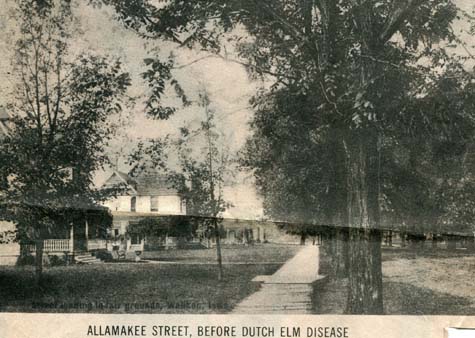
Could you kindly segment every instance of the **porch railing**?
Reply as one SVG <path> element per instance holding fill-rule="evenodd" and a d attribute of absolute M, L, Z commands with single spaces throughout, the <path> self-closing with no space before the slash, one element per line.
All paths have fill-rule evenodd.
<path fill-rule="evenodd" d="M 47 253 L 52 252 L 66 252 L 70 251 L 70 240 L 68 239 L 46 239 L 48 240 L 44 240 L 43 248 L 43 252 Z M 36 250 L 36 245 L 34 244 L 22 244 L 23 250 L 25 250 L 31 252 L 35 252 Z"/>
<path fill-rule="evenodd" d="M 143 251 L 144 249 L 144 243 L 142 242 L 139 244 L 131 244 L 129 250 L 132 251 Z"/>
<path fill-rule="evenodd" d="M 103 239 L 89 239 L 87 242 L 87 249 L 88 251 L 95 250 L 99 250 L 106 249 L 107 247 L 107 241 Z"/>
<path fill-rule="evenodd" d="M 44 251 L 47 252 L 62 252 L 69 251 L 70 249 L 70 240 L 68 239 L 50 239 L 44 241 Z"/>

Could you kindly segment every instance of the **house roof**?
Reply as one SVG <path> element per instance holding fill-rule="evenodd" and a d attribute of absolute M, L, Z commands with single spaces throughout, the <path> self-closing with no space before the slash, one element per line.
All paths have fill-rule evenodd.
<path fill-rule="evenodd" d="M 118 184 L 125 183 L 130 190 L 126 193 L 130 195 L 149 196 L 178 195 L 178 192 L 166 175 L 155 173 L 146 172 L 133 177 L 125 173 L 119 171 L 115 171 L 104 184 L 106 186 L 112 186 Z"/>
<path fill-rule="evenodd" d="M 0 118 L 0 139 L 3 139 L 8 136 L 10 132 L 10 128 L 7 121 L 5 120 L 1 120 Z"/>
<path fill-rule="evenodd" d="M 0 106 L 0 120 L 9 120 L 10 118 L 10 117 L 5 107 L 4 106 Z"/>
<path fill-rule="evenodd" d="M 9 221 L 0 220 L 0 232 L 10 231 L 14 231 L 15 229 L 16 228 L 14 223 Z"/>
<path fill-rule="evenodd" d="M 0 139 L 2 139 L 9 135 L 10 129 L 9 123 L 10 117 L 5 107 L 1 106 L 0 107 Z"/>
<path fill-rule="evenodd" d="M 115 171 L 119 178 L 123 180 L 125 184 L 131 185 L 135 188 L 136 183 L 134 179 L 127 174 L 120 171 Z"/>
<path fill-rule="evenodd" d="M 149 196 L 158 195 L 175 195 L 179 193 L 173 186 L 168 177 L 164 175 L 152 174 L 139 175 L 135 180 L 136 182 L 136 188 L 138 195 L 151 195 Z"/>

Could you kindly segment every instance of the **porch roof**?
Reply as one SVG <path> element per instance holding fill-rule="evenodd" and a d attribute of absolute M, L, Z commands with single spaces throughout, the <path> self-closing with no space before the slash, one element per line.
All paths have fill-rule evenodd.
<path fill-rule="evenodd" d="M 140 212 L 120 211 L 113 211 L 112 214 L 114 220 L 139 220 L 145 218 L 150 218 L 171 217 L 182 217 L 186 215 L 181 214 L 164 214 Z"/>

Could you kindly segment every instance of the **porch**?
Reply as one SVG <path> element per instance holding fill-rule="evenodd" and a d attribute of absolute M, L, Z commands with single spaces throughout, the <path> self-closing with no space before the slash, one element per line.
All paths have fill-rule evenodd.
<path fill-rule="evenodd" d="M 106 250 L 108 249 L 107 240 L 103 239 L 90 239 L 86 240 L 84 244 L 80 245 L 75 245 L 75 241 L 71 239 L 47 239 L 43 241 L 43 252 L 47 254 L 62 254 L 66 253 L 73 254 L 79 252 L 88 251 Z M 36 244 L 21 244 L 21 251 L 32 253 L 36 253 Z"/>

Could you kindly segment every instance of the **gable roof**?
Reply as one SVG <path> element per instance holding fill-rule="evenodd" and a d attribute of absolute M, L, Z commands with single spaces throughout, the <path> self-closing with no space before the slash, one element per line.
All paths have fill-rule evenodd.
<path fill-rule="evenodd" d="M 126 174 L 122 172 L 116 170 L 112 174 L 105 182 L 102 187 L 113 187 L 118 185 L 125 184 L 127 188 L 127 194 L 137 194 L 137 192 L 135 188 L 135 182 Z"/>
<path fill-rule="evenodd" d="M 0 120 L 0 139 L 3 139 L 8 136 L 10 132 L 10 128 L 7 121 L 3 120 Z"/>
<path fill-rule="evenodd" d="M 10 117 L 5 107 L 4 106 L 0 106 L 0 120 L 9 120 L 10 118 Z"/>
<path fill-rule="evenodd" d="M 174 185 L 170 181 L 167 176 L 163 175 L 155 174 L 145 174 L 139 176 L 135 179 L 136 183 L 136 188 L 138 195 L 144 195 L 148 196 L 159 195 L 177 195 L 178 193 L 177 189 L 172 186 Z"/>
<path fill-rule="evenodd" d="M 128 190 L 127 195 L 154 196 L 175 195 L 179 195 L 177 190 L 170 181 L 166 175 L 155 173 L 146 172 L 133 177 L 132 176 L 119 171 L 114 171 L 112 175 L 108 178 L 104 184 L 104 186 L 111 186 L 125 183 L 129 189 Z"/>
<path fill-rule="evenodd" d="M 16 228 L 15 224 L 12 222 L 8 221 L 0 220 L 0 232 L 10 231 L 14 231 Z"/>
<path fill-rule="evenodd" d="M 5 107 L 1 106 L 0 107 L 0 139 L 2 139 L 6 137 L 10 132 L 10 127 L 9 123 L 11 118 L 10 117 Z"/>

